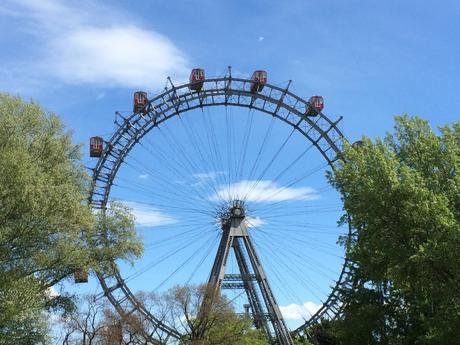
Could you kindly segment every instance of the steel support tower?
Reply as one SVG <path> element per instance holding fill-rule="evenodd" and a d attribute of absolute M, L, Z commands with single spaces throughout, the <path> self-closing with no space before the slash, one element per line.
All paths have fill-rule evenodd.
<path fill-rule="evenodd" d="M 252 243 L 245 220 L 245 210 L 243 204 L 237 200 L 230 208 L 228 212 L 221 220 L 223 233 L 212 269 L 201 309 L 201 314 L 206 313 L 213 301 L 220 293 L 220 289 L 245 289 L 249 305 L 255 327 L 262 330 L 271 344 L 284 345 L 292 345 L 293 341 L 268 282 L 267 277 Z M 228 256 L 233 248 L 240 274 L 225 274 Z"/>

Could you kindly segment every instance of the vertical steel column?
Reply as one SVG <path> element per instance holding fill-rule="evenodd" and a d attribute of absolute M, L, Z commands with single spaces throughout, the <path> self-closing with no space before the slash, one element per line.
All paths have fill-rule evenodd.
<path fill-rule="evenodd" d="M 216 256 L 210 276 L 208 282 L 207 290 L 212 295 L 207 297 L 211 297 L 211 302 L 215 296 L 219 293 L 225 273 L 225 269 L 230 249 L 234 240 L 234 237 L 231 233 L 231 228 L 226 228 L 228 229 L 223 229 L 223 233 Z"/>
<path fill-rule="evenodd" d="M 247 295 L 250 306 L 254 319 L 254 323 L 257 329 L 261 329 L 265 332 L 268 339 L 270 336 L 269 330 L 265 316 L 262 308 L 262 304 L 255 288 L 252 280 L 248 278 L 251 273 L 247 262 L 241 247 L 240 242 L 240 238 L 235 238 L 233 243 L 233 247 L 240 272 L 243 279 L 242 279 Z"/>
<path fill-rule="evenodd" d="M 243 238 L 244 242 L 255 273 L 267 308 L 270 316 L 270 320 L 277 336 L 278 344 L 283 345 L 290 345 L 294 343 L 282 316 L 281 312 L 270 287 L 265 273 L 253 246 L 249 234 Z"/>

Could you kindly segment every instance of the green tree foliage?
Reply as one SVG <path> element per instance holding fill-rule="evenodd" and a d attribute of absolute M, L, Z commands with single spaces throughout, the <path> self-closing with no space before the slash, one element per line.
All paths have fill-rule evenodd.
<path fill-rule="evenodd" d="M 166 306 L 169 316 L 168 322 L 180 332 L 186 334 L 181 341 L 182 344 L 199 345 L 265 345 L 267 342 L 262 333 L 252 327 L 252 322 L 248 317 L 236 314 L 230 301 L 224 296 L 220 295 L 213 299 L 210 308 L 206 308 L 205 315 L 200 315 L 202 312 L 201 308 L 206 294 L 206 286 L 194 287 L 196 286 L 176 286 L 169 291 L 163 298 L 166 302 Z"/>
<path fill-rule="evenodd" d="M 321 319 L 319 323 L 315 323 L 305 330 L 303 335 L 297 335 L 294 339 L 294 345 L 341 345 L 348 344 L 342 342 L 338 337 L 336 333 L 336 324 L 340 321 L 335 320 Z"/>
<path fill-rule="evenodd" d="M 293 339 L 294 341 L 294 345 L 313 345 L 307 338 L 306 336 L 299 336 L 301 335 L 297 336 Z"/>
<path fill-rule="evenodd" d="M 344 154 L 345 162 L 339 162 L 334 173 L 329 176 L 331 182 L 342 194 L 345 209 L 350 216 L 351 225 L 359 231 L 359 235 L 353 238 L 348 248 L 350 256 L 357 265 L 355 289 L 343 292 L 346 306 L 343 320 L 337 324 L 337 332 L 346 344 L 457 344 L 460 337 L 460 132 L 460 122 L 440 128 L 439 134 L 434 133 L 427 122 L 417 117 L 396 117 L 395 133 L 373 142 L 368 138 L 364 138 L 362 145 L 347 146 Z"/>
<path fill-rule="evenodd" d="M 90 181 L 80 160 L 79 147 L 72 144 L 71 133 L 65 132 L 58 116 L 48 113 L 36 103 L 27 103 L 16 97 L 0 93 L 0 343 L 16 344 L 28 342 L 18 340 L 23 326 L 23 334 L 35 334 L 32 330 L 36 325 L 37 334 L 43 334 L 42 312 L 45 308 L 55 306 L 69 306 L 66 296 L 57 297 L 49 293 L 51 287 L 72 275 L 76 268 L 97 270 L 107 267 L 110 261 L 118 258 L 131 259 L 140 254 L 141 247 L 136 237 L 133 219 L 122 205 L 115 205 L 105 214 L 93 214 L 87 204 L 88 190 Z"/>

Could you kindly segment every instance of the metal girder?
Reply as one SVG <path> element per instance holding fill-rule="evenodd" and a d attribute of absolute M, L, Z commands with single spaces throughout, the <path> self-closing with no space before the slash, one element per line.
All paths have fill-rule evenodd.
<path fill-rule="evenodd" d="M 225 274 L 224 277 L 224 281 L 241 281 L 250 280 L 254 280 L 256 279 L 256 275 L 254 274 Z"/>
<path fill-rule="evenodd" d="M 269 340 L 270 336 L 268 325 L 266 321 L 260 318 L 263 313 L 262 303 L 258 294 L 255 288 L 254 280 L 258 281 L 257 280 L 257 274 L 250 274 L 249 266 L 243 252 L 241 244 L 240 245 L 241 240 L 240 238 L 236 238 L 233 245 L 234 250 L 240 272 L 242 277 L 244 277 L 243 282 L 243 286 L 246 292 L 250 306 L 252 312 L 254 325 L 259 329 L 263 330 Z M 254 276 L 255 279 L 251 278 Z"/>
<path fill-rule="evenodd" d="M 244 283 L 240 282 L 230 283 L 223 282 L 225 283 L 222 283 L 221 288 L 222 290 L 227 289 L 244 289 L 245 287 Z"/>
<path fill-rule="evenodd" d="M 258 317 L 258 319 L 262 321 L 262 320 L 265 321 L 270 320 L 270 314 L 266 313 L 262 314 L 261 313 Z M 243 316 L 247 315 L 244 313 L 238 313 L 237 315 Z"/>

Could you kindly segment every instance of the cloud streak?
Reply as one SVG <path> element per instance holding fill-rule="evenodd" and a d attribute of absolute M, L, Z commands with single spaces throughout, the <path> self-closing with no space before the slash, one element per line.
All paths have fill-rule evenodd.
<path fill-rule="evenodd" d="M 215 194 L 210 197 L 210 200 L 216 201 L 221 200 L 243 199 L 244 198 L 248 201 L 260 203 L 265 202 L 273 202 L 293 200 L 314 200 L 319 197 L 315 190 L 309 187 L 300 187 L 296 188 L 292 187 L 286 187 L 278 186 L 275 182 L 268 180 L 263 180 L 256 183 L 256 181 L 245 180 L 226 186 L 220 186 Z"/>
<path fill-rule="evenodd" d="M 226 174 L 225 173 L 224 171 L 209 171 L 211 172 L 203 173 L 197 173 L 193 174 L 193 178 L 194 177 L 196 181 L 193 185 L 196 186 L 202 186 L 214 181 L 219 177 Z"/>
<path fill-rule="evenodd" d="M 163 213 L 157 208 L 147 204 L 130 201 L 119 201 L 124 205 L 131 209 L 131 212 L 135 218 L 137 225 L 145 227 L 151 227 L 167 225 L 174 224 L 178 222 L 178 220 L 172 216 Z"/>

